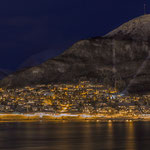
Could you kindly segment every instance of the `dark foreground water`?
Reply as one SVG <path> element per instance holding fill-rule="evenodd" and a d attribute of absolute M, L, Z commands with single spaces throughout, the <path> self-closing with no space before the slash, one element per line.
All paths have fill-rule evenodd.
<path fill-rule="evenodd" d="M 67 122 L 28 122 L 8 123 L 0 122 L 0 150 L 58 150 L 150 150 L 150 122 L 132 122 L 120 123 L 114 122 L 116 123 L 106 122 L 105 123 L 99 122 L 73 122 L 75 123 Z"/>

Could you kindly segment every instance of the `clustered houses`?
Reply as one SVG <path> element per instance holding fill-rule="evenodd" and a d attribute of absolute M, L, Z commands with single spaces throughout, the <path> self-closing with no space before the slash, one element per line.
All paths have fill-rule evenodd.
<path fill-rule="evenodd" d="M 118 94 L 117 95 L 117 91 L 111 88 L 107 88 L 100 84 L 93 84 L 87 81 L 83 81 L 78 84 L 69 84 L 47 85 L 38 85 L 34 87 L 28 87 L 17 89 L 9 89 L 5 90 L 0 88 L 0 112 L 16 112 L 23 113 L 40 112 L 63 113 L 80 113 L 97 114 L 95 113 L 102 114 L 124 114 L 122 115 L 129 114 L 150 114 L 150 98 L 148 95 L 140 97 L 136 96 L 125 96 L 123 97 Z"/>

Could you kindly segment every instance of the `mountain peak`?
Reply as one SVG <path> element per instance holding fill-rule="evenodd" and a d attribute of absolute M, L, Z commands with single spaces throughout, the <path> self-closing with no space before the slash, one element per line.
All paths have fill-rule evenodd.
<path fill-rule="evenodd" d="M 105 37 L 126 39 L 130 39 L 138 41 L 146 41 L 146 42 L 150 41 L 150 14 L 146 14 L 146 15 L 141 16 L 133 19 L 127 22 L 120 26 L 116 29 L 110 32 L 103 37 Z"/>

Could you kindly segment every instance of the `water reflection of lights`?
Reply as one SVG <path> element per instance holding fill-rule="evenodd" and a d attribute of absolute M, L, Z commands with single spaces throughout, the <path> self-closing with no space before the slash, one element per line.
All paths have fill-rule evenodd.
<path fill-rule="evenodd" d="M 127 150 L 131 149 L 132 150 L 136 150 L 135 141 L 135 137 L 134 124 L 132 120 L 128 120 L 127 127 L 127 135 L 126 140 L 127 138 L 126 143 L 126 148 Z"/>
<path fill-rule="evenodd" d="M 108 120 L 108 130 L 107 128 L 108 132 L 108 140 L 106 141 L 108 146 L 108 149 L 113 149 L 114 141 L 113 137 L 114 139 L 113 131 L 113 124 L 112 120 Z"/>

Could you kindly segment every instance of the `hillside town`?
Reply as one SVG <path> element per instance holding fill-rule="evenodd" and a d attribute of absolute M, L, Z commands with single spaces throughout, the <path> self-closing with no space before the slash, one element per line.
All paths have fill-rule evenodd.
<path fill-rule="evenodd" d="M 77 113 L 92 114 L 112 114 L 133 115 L 146 114 L 150 114 L 150 96 L 147 95 L 143 96 L 135 96 L 123 95 L 119 94 L 117 90 L 112 88 L 109 88 L 101 84 L 94 84 L 87 81 L 82 81 L 77 84 L 59 84 L 39 85 L 32 87 L 27 87 L 15 89 L 0 89 L 0 113 L 35 113 L 39 112 L 60 113 L 58 114 L 65 113 L 69 113 L 73 114 Z"/>

